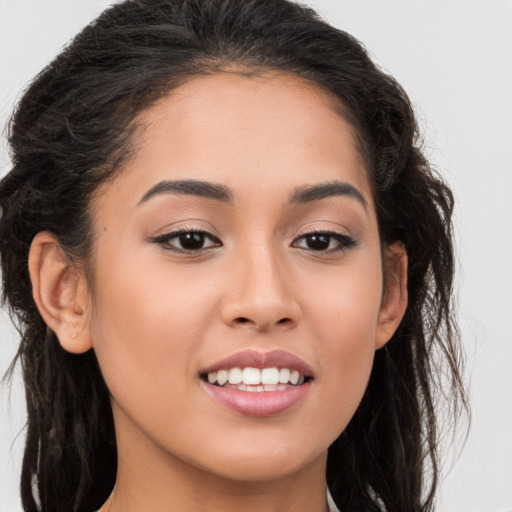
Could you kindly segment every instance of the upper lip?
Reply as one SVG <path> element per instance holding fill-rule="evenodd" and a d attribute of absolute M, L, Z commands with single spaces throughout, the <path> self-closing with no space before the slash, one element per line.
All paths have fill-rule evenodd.
<path fill-rule="evenodd" d="M 261 352 L 254 350 L 246 350 L 231 355 L 199 371 L 201 375 L 217 371 L 223 369 L 252 367 L 261 369 L 273 367 L 286 368 L 299 371 L 303 375 L 309 377 L 313 376 L 312 368 L 302 359 L 288 352 L 280 350 L 275 350 L 267 352 Z"/>

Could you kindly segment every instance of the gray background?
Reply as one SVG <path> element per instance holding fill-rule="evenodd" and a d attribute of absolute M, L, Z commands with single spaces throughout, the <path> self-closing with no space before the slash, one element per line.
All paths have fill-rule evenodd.
<path fill-rule="evenodd" d="M 438 511 L 443 512 L 492 512 L 512 510 L 512 206 L 512 0 L 309 0 L 330 22 L 361 39 L 378 63 L 402 83 L 414 103 L 424 135 L 427 152 L 453 187 L 457 199 L 456 220 L 459 265 L 458 280 L 460 321 L 467 355 L 467 379 L 471 384 L 473 415 L 472 429 L 462 453 L 457 457 L 459 443 L 446 442 L 445 451 L 447 476 L 441 486 Z M 0 0 L 0 125 L 3 129 L 14 103 L 29 80 L 86 23 L 111 2 L 104 0 Z M 18 484 L 23 438 L 19 433 L 24 421 L 23 391 L 18 376 L 14 381 L 10 400 L 5 386 L 0 389 L 0 512 L 19 512 Z M 0 373 L 5 371 L 16 350 L 17 338 L 5 315 L 0 317 Z M 6 172 L 9 166 L 3 139 L 0 154 L 0 175 Z"/>

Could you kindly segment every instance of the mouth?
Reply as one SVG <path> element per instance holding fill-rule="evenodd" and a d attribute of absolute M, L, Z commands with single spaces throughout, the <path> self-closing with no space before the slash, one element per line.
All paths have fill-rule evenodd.
<path fill-rule="evenodd" d="M 255 351 L 245 351 L 229 357 L 201 371 L 199 375 L 203 387 L 214 400 L 244 415 L 251 416 L 270 416 L 284 412 L 296 405 L 306 396 L 314 379 L 312 370 L 307 363 L 294 355 L 281 351 L 274 351 L 267 353 L 262 353 Z"/>
<path fill-rule="evenodd" d="M 280 368 L 276 367 L 258 368 L 248 366 L 243 368 L 237 367 L 215 371 L 200 375 L 202 380 L 214 386 L 248 392 L 266 392 L 285 391 L 291 387 L 299 386 L 312 380 L 312 377 L 304 373 L 297 369 L 289 368 Z"/>

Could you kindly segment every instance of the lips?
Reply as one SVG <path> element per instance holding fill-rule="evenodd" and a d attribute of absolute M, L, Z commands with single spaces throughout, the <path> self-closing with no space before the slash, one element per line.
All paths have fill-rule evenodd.
<path fill-rule="evenodd" d="M 282 351 L 275 351 L 264 353 L 250 350 L 235 354 L 203 369 L 200 373 L 201 385 L 214 400 L 242 414 L 250 416 L 270 416 L 284 412 L 298 403 L 309 391 L 314 376 L 311 367 L 301 359 L 289 353 Z"/>

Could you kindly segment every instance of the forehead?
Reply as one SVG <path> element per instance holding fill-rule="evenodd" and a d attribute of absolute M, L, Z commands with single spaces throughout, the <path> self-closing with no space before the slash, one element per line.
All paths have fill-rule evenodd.
<path fill-rule="evenodd" d="M 355 130 L 342 116 L 339 102 L 323 88 L 294 75 L 271 73 L 255 76 L 244 76 L 227 72 L 220 72 L 213 75 L 194 77 L 172 91 L 139 116 L 133 156 L 126 164 L 116 180 L 122 181 L 129 189 L 149 188 L 162 179 L 196 179 L 227 184 L 235 190 L 254 190 L 266 187 L 277 192 L 306 184 L 341 180 L 349 182 L 363 193 L 370 205 L 372 200 L 363 158 L 358 150 Z M 137 198 L 125 198 L 132 203 Z"/>

